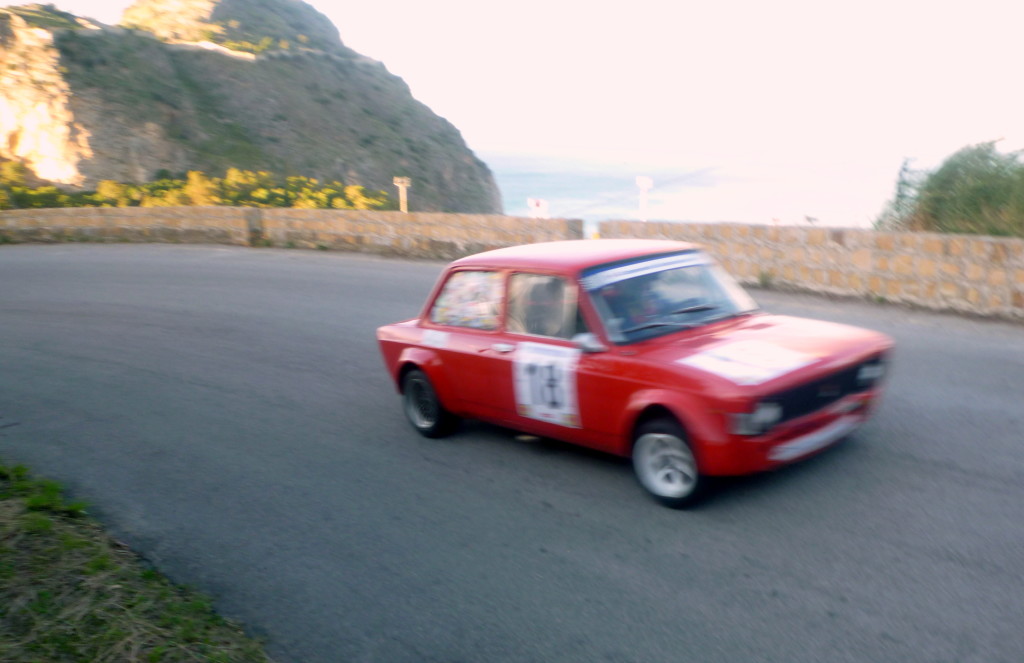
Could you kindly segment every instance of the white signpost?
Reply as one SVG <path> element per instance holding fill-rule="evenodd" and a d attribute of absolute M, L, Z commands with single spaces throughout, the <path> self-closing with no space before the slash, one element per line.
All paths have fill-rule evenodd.
<path fill-rule="evenodd" d="M 550 218 L 549 203 L 546 199 L 532 198 L 528 198 L 527 203 L 529 211 L 529 218 L 547 219 Z"/>
<path fill-rule="evenodd" d="M 648 219 L 648 191 L 653 188 L 653 179 L 648 176 L 637 175 L 636 179 L 636 183 L 640 191 L 639 198 L 639 214 L 640 220 L 646 222 Z"/>
<path fill-rule="evenodd" d="M 394 177 L 393 183 L 399 190 L 400 211 L 404 213 L 408 212 L 407 190 L 411 185 L 411 178 L 407 177 Z"/>

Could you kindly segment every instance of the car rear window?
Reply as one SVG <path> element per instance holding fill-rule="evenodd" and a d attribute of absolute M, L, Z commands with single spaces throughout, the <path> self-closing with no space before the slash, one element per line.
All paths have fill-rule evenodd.
<path fill-rule="evenodd" d="M 497 329 L 500 309 L 502 285 L 502 276 L 499 272 L 487 271 L 459 271 L 450 275 L 431 309 L 430 320 L 436 324 L 491 330 Z"/>

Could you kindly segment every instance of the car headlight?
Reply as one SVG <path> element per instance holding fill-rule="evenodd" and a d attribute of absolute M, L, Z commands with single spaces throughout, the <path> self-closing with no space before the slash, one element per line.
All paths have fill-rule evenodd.
<path fill-rule="evenodd" d="M 769 430 L 779 422 L 784 414 L 781 404 L 772 402 L 759 402 L 752 412 L 732 414 L 732 429 L 734 434 L 749 436 L 761 435 Z"/>
<path fill-rule="evenodd" d="M 886 370 L 885 362 L 881 359 L 877 359 L 862 365 L 858 371 L 857 376 L 857 383 L 859 387 L 866 388 L 872 386 L 884 377 Z"/>

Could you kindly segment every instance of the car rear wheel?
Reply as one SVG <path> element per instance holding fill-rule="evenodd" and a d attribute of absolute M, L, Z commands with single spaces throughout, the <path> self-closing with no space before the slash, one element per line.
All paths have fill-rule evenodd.
<path fill-rule="evenodd" d="M 659 502 L 673 508 L 682 508 L 693 504 L 699 496 L 704 483 L 699 471 L 696 457 L 688 443 L 683 429 L 674 419 L 663 418 L 646 422 L 638 428 L 634 441 L 632 457 L 635 474 L 641 485 Z"/>
<path fill-rule="evenodd" d="M 421 371 L 416 368 L 406 373 L 402 381 L 402 391 L 405 414 L 415 429 L 424 436 L 430 438 L 440 437 L 450 432 L 456 420 L 454 416 L 443 407 L 429 378 Z"/>

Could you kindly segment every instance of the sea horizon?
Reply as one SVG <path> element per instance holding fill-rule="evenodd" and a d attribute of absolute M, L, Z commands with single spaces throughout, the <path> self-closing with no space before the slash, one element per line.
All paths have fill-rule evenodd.
<path fill-rule="evenodd" d="M 483 150 L 476 153 L 490 168 L 502 195 L 505 215 L 530 216 L 529 199 L 544 200 L 550 217 L 581 219 L 591 224 L 609 220 L 632 220 L 701 223 L 735 223 L 794 226 L 871 227 L 886 205 L 888 192 L 895 186 L 895 173 L 889 186 L 880 178 L 864 177 L 863 169 L 826 167 L 798 164 L 785 173 L 768 165 L 748 164 L 734 166 L 651 163 L 558 155 L 535 155 Z M 638 176 L 649 178 L 645 215 L 641 210 Z"/>

